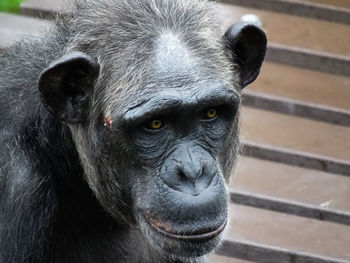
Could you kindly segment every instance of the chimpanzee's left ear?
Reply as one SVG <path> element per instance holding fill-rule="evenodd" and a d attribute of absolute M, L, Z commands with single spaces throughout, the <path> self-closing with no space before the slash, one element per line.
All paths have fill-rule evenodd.
<path fill-rule="evenodd" d="M 84 122 L 88 113 L 89 101 L 92 91 L 95 79 L 98 77 L 99 69 L 99 65 L 95 59 L 85 53 L 79 52 L 72 52 L 60 58 L 49 65 L 41 74 L 39 80 L 39 89 L 42 102 L 48 110 L 50 112 L 59 119 L 68 123 L 79 123 Z"/>
<path fill-rule="evenodd" d="M 226 32 L 224 36 L 225 45 L 229 50 L 233 56 L 235 60 L 234 62 L 238 65 L 239 69 L 240 83 L 241 87 L 243 88 L 255 80 L 259 74 L 261 66 L 265 56 L 266 51 L 267 39 L 265 34 L 263 30 L 256 26 L 252 24 L 244 23 L 238 23 L 230 27 Z"/>

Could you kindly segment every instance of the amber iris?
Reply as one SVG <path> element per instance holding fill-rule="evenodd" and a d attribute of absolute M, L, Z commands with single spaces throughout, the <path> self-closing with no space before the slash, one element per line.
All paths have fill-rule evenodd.
<path fill-rule="evenodd" d="M 151 129 L 156 130 L 161 128 L 162 126 L 162 121 L 158 120 L 152 120 L 150 124 Z"/>
<path fill-rule="evenodd" d="M 214 109 L 210 109 L 209 111 L 208 109 L 206 116 L 208 119 L 212 119 L 216 117 L 217 115 L 217 111 Z"/>

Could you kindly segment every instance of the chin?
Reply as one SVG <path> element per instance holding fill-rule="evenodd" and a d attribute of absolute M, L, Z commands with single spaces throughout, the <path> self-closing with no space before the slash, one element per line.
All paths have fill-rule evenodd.
<path fill-rule="evenodd" d="M 219 223 L 215 221 L 212 225 L 216 227 L 204 228 L 197 227 L 195 223 L 190 228 L 195 230 L 182 232 L 178 230 L 179 228 L 169 228 L 170 223 L 166 223 L 158 221 L 144 215 L 140 215 L 139 221 L 142 231 L 151 247 L 156 250 L 162 255 L 169 259 L 185 262 L 199 262 L 196 260 L 208 254 L 218 247 L 222 239 L 224 230 L 225 230 L 227 223 L 227 216 Z M 187 225 L 184 229 L 189 227 Z"/>

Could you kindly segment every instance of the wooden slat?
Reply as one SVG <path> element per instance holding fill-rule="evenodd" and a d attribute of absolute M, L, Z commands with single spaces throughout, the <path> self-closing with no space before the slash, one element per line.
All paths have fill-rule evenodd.
<path fill-rule="evenodd" d="M 243 94 L 246 92 L 256 92 L 302 102 L 322 105 L 333 108 L 350 110 L 350 77 L 338 76 L 311 70 L 302 69 L 295 67 L 268 62 L 264 62 L 259 76 L 257 80 L 243 90 Z"/>
<path fill-rule="evenodd" d="M 246 91 L 243 96 L 243 105 L 266 110 L 275 111 L 281 113 L 303 117 L 327 122 L 341 125 L 350 126 L 350 110 L 346 110 L 329 107 L 312 103 L 302 102 L 284 98 L 282 97 L 274 96 L 261 93 Z"/>
<path fill-rule="evenodd" d="M 350 162 L 333 158 L 326 157 L 305 152 L 298 151 L 287 149 L 245 140 L 241 140 L 243 149 L 242 154 L 248 157 L 253 157 L 265 160 L 268 160 L 292 165 L 316 170 L 348 176 L 350 175 Z"/>
<path fill-rule="evenodd" d="M 293 67 L 269 62 L 264 62 L 259 78 L 243 91 L 243 103 L 246 105 L 263 109 L 310 118 L 342 125 L 349 125 L 350 117 L 350 77 L 337 76 L 310 70 L 301 69 Z"/>
<path fill-rule="evenodd" d="M 267 61 L 275 62 L 298 67 L 329 73 L 334 74 L 346 76 L 350 76 L 350 56 L 341 56 L 330 53 L 297 47 L 289 46 L 270 42 L 267 49 L 266 58 Z"/>
<path fill-rule="evenodd" d="M 335 22 L 350 24 L 350 10 L 342 7 L 331 6 L 333 1 L 328 1 L 328 5 L 321 4 L 316 2 L 305 1 L 287 0 L 228 0 L 224 0 L 225 3 L 267 10 L 300 16 L 311 18 L 321 19 L 330 21 Z"/>
<path fill-rule="evenodd" d="M 333 174 L 310 169 L 303 168 L 254 158 L 240 157 L 233 176 L 231 177 L 230 188 L 240 192 L 247 192 L 279 199 L 292 201 L 298 203 L 302 203 L 321 208 L 327 209 L 333 211 L 345 211 L 350 212 L 350 177 Z"/>
<path fill-rule="evenodd" d="M 235 190 L 231 190 L 230 193 L 231 201 L 236 204 L 249 206 L 266 209 L 272 211 L 281 212 L 293 215 L 325 221 L 348 225 L 350 226 L 350 213 L 343 211 L 333 211 L 315 206 L 295 202 L 266 196 L 257 194 L 239 191 Z"/>
<path fill-rule="evenodd" d="M 42 21 L 38 19 L 9 14 L 4 13 L 0 13 L 0 25 L 1 23 L 0 30 L 0 48 L 4 48 L 23 38 L 27 35 L 32 35 L 36 36 L 41 34 L 43 30 L 48 29 L 49 23 Z"/>
<path fill-rule="evenodd" d="M 350 9 L 350 1 L 348 0 L 293 0 L 295 1 L 307 3 L 311 3 L 322 4 L 328 6 L 335 6 L 343 8 Z"/>
<path fill-rule="evenodd" d="M 271 145 L 271 150 L 281 149 L 280 154 L 284 154 L 283 149 L 290 150 L 291 155 L 302 156 L 310 162 L 317 161 L 320 166 L 318 169 L 337 169 L 344 165 L 343 169 L 349 166 L 350 160 L 350 127 L 341 126 L 287 115 L 280 114 L 268 111 L 254 109 L 249 107 L 243 107 L 241 119 L 242 129 L 242 137 L 247 143 L 250 148 L 253 147 L 255 142 L 257 146 Z M 350 174 L 350 170 L 344 170 L 343 173 Z M 333 170 L 325 170 L 331 172 Z"/>
<path fill-rule="evenodd" d="M 22 15 L 33 16 L 45 19 L 52 19 L 54 18 L 56 13 L 58 12 L 62 12 L 63 13 L 70 9 L 70 0 L 57 0 L 53 1 L 43 0 L 27 0 L 21 3 L 20 13 L 22 14 Z"/>
<path fill-rule="evenodd" d="M 339 24 L 313 19 L 299 17 L 291 15 L 282 14 L 250 8 L 246 8 L 225 4 L 220 4 L 222 15 L 227 25 L 237 22 L 244 14 L 251 13 L 258 15 L 262 21 L 270 43 L 278 43 L 287 46 L 292 46 L 312 50 L 346 56 L 350 56 L 350 27 L 347 25 Z"/>
<path fill-rule="evenodd" d="M 350 225 L 350 206 L 349 202 L 350 194 L 350 178 L 291 166 L 272 162 L 259 160 L 251 158 L 241 158 L 238 164 L 235 174 L 231 180 L 230 188 L 231 198 L 234 203 L 256 207 L 321 220 L 343 224 Z"/>
<path fill-rule="evenodd" d="M 258 244 L 239 240 L 228 239 L 224 240 L 217 253 L 228 257 L 237 257 L 245 259 L 255 260 L 261 263 L 348 263 L 349 261 L 345 260 L 329 258 L 330 257 L 321 257 L 317 255 L 310 254 L 304 253 L 300 253 L 288 250 L 262 244 Z"/>
<path fill-rule="evenodd" d="M 344 263 L 350 261 L 350 227 L 342 225 L 314 220 L 275 212 L 237 205 L 231 205 L 230 208 L 232 220 L 224 244 L 219 253 L 226 256 L 230 256 L 259 262 L 280 263 L 293 263 L 297 262 L 320 263 Z"/>
<path fill-rule="evenodd" d="M 216 255 L 210 255 L 208 259 L 208 263 L 253 263 L 250 261 L 243 260 L 232 258 L 233 257 L 228 257 Z"/>

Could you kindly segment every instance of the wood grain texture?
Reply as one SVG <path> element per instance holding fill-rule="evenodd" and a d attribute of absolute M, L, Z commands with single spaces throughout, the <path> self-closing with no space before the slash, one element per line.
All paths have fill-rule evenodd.
<path fill-rule="evenodd" d="M 250 108 L 251 107 L 243 107 L 241 116 L 242 134 L 242 139 L 259 143 L 312 154 L 330 159 L 337 159 L 341 162 L 350 163 L 350 127 L 340 126 L 322 122 L 315 121 L 303 118 Z"/>
<path fill-rule="evenodd" d="M 293 115 L 305 118 L 327 122 L 346 126 L 350 126 L 350 111 L 311 103 L 306 102 L 302 102 L 280 97 L 269 95 L 263 93 L 251 92 L 248 91 L 244 93 L 242 101 L 244 105 L 252 107 L 286 114 Z"/>
<path fill-rule="evenodd" d="M 290 46 L 340 55 L 350 56 L 350 27 L 347 25 L 313 19 L 278 13 L 251 8 L 247 8 L 224 4 L 220 4 L 220 9 L 226 25 L 239 21 L 244 14 L 251 13 L 259 16 L 267 33 L 269 42 Z"/>
<path fill-rule="evenodd" d="M 217 253 L 229 257 L 238 257 L 244 259 L 248 258 L 257 262 L 262 263 L 348 263 L 349 261 L 345 260 L 337 259 L 306 253 L 302 253 L 291 250 L 276 247 L 237 240 L 228 239 L 223 242 Z"/>
<path fill-rule="evenodd" d="M 217 255 L 210 255 L 208 259 L 208 263 L 253 263 L 252 261 L 248 261 L 234 258 L 230 257 L 221 256 Z"/>
<path fill-rule="evenodd" d="M 309 169 L 254 158 L 244 157 L 240 156 L 237 167 L 230 181 L 230 188 L 237 191 L 245 192 L 267 196 L 299 203 L 306 204 L 334 211 L 346 211 L 350 212 L 350 177 Z"/>
<path fill-rule="evenodd" d="M 231 201 L 236 204 L 248 206 L 265 209 L 269 210 L 313 219 L 347 225 L 350 226 L 350 212 L 342 211 L 333 211 L 319 207 L 303 203 L 299 203 L 287 200 L 280 199 L 257 194 L 253 193 L 231 190 L 230 193 Z"/>
<path fill-rule="evenodd" d="M 315 220 L 259 209 L 236 205 L 231 205 L 230 209 L 231 213 L 231 218 L 230 228 L 226 236 L 228 244 L 224 244 L 220 254 L 259 262 L 278 263 L 310 262 L 311 263 L 326 263 L 334 262 L 341 263 L 350 262 L 350 228 L 346 226 L 342 225 Z"/>
<path fill-rule="evenodd" d="M 257 92 L 280 97 L 292 100 L 321 105 L 334 108 L 350 110 L 350 77 L 340 76 L 304 69 L 296 67 L 269 62 L 264 62 L 259 76 L 256 81 L 243 90 L 243 94 L 246 92 Z"/>
<path fill-rule="evenodd" d="M 263 0 L 265 1 L 257 0 L 224 0 L 225 3 L 266 10 L 300 16 L 310 18 L 320 19 L 339 23 L 350 24 L 350 13 L 349 4 L 344 1 L 340 2 L 332 1 L 315 1 L 293 0 Z"/>
<path fill-rule="evenodd" d="M 328 73 L 346 76 L 350 76 L 350 56 L 346 55 L 338 55 L 327 52 L 319 51 L 298 47 L 278 44 L 269 42 L 268 46 L 265 59 L 268 61 L 280 63 L 297 67 L 308 69 L 315 70 Z"/>
<path fill-rule="evenodd" d="M 305 3 L 311 3 L 322 4 L 328 6 L 334 6 L 343 8 L 350 9 L 350 1 L 348 0 L 292 0 L 295 1 Z"/>

